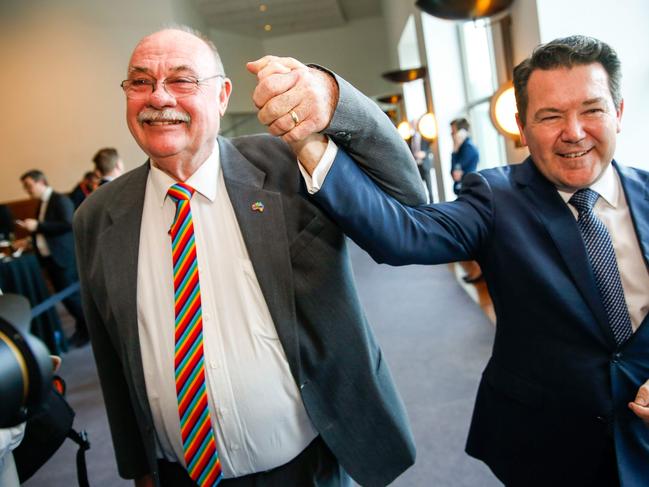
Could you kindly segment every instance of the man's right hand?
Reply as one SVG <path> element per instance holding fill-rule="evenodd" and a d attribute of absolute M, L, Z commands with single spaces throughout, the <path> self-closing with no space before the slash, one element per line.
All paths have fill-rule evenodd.
<path fill-rule="evenodd" d="M 258 117 L 261 123 L 267 126 L 271 134 L 280 136 L 288 143 L 302 141 L 312 134 L 323 131 L 330 123 L 338 101 L 338 87 L 334 78 L 329 74 L 318 69 L 309 67 L 292 58 L 282 58 L 274 56 L 267 56 L 247 64 L 247 69 L 258 77 L 258 84 L 253 94 L 253 101 L 259 110 Z M 291 113 L 292 111 L 298 122 L 296 123 Z"/>

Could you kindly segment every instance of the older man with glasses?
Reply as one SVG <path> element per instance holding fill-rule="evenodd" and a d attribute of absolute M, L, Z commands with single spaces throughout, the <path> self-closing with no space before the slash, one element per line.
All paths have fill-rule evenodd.
<path fill-rule="evenodd" d="M 217 136 L 232 88 L 213 44 L 192 31 L 173 28 L 143 38 L 133 52 L 122 88 L 126 94 L 127 122 L 133 136 L 150 160 L 93 193 L 75 215 L 75 231 L 84 304 L 121 476 L 136 479 L 136 485 L 191 486 L 349 486 L 350 476 L 363 485 L 386 485 L 414 462 L 414 447 L 405 412 L 380 349 L 366 321 L 356 293 L 342 233 L 317 207 L 300 197 L 302 189 L 298 164 L 285 141 L 265 134 L 228 140 Z M 290 103 L 272 130 L 290 140 L 296 125 L 306 132 L 321 131 L 331 135 L 352 154 L 362 152 L 386 162 L 382 186 L 402 201 L 415 205 L 426 200 L 413 159 L 396 166 L 390 163 L 407 148 L 379 108 L 334 74 L 299 64 L 285 89 Z M 354 129 L 341 128 L 352 108 L 368 122 Z M 272 84 L 277 64 L 270 63 L 260 77 Z"/>

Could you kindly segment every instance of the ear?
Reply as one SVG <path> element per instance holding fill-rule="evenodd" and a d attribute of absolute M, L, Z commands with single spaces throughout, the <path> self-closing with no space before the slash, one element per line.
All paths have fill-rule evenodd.
<path fill-rule="evenodd" d="M 229 99 L 232 89 L 232 81 L 228 78 L 224 78 L 219 95 L 219 113 L 221 117 L 225 114 L 228 105 Z"/>
<path fill-rule="evenodd" d="M 516 122 L 518 127 L 521 140 L 521 144 L 524 146 L 527 146 L 526 138 L 524 132 L 524 128 L 522 123 L 518 111 L 515 115 Z"/>
<path fill-rule="evenodd" d="M 617 125 L 616 130 L 617 128 L 617 133 L 621 133 L 621 122 L 624 106 L 624 102 L 623 98 L 620 102 L 620 106 L 619 107 L 616 111 L 616 121 Z"/>

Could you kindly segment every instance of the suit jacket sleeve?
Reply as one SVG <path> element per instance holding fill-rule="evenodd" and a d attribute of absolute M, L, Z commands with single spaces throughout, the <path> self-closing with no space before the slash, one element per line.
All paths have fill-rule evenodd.
<path fill-rule="evenodd" d="M 72 223 L 74 208 L 71 200 L 67 197 L 60 194 L 52 193 L 46 213 L 44 222 L 39 222 L 36 232 L 41 233 L 45 236 L 54 236 L 63 234 L 72 230 Z"/>
<path fill-rule="evenodd" d="M 374 181 L 390 195 L 407 205 L 419 205 L 427 202 L 426 192 L 415 161 L 408 146 L 398 133 L 390 120 L 375 103 L 357 90 L 350 84 L 332 72 L 339 86 L 339 100 L 331 122 L 323 133 L 331 137 L 337 145 L 345 150 Z"/>
<path fill-rule="evenodd" d="M 339 150 L 331 169 L 320 190 L 311 197 L 323 208 L 350 238 L 363 248 L 378 262 L 394 265 L 419 264 L 435 264 L 477 258 L 481 248 L 485 248 L 490 238 L 493 212 L 492 193 L 487 180 L 476 172 L 465 177 L 465 189 L 455 202 L 415 207 L 407 207 L 383 192 L 344 152 Z"/>

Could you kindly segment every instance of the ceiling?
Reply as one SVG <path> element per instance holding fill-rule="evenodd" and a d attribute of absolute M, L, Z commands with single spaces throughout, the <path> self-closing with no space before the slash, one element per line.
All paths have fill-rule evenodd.
<path fill-rule="evenodd" d="M 242 35 L 264 38 L 337 27 L 341 26 L 352 20 L 382 15 L 381 0 L 194 0 L 198 10 L 205 20 L 209 28 L 223 30 Z"/>

